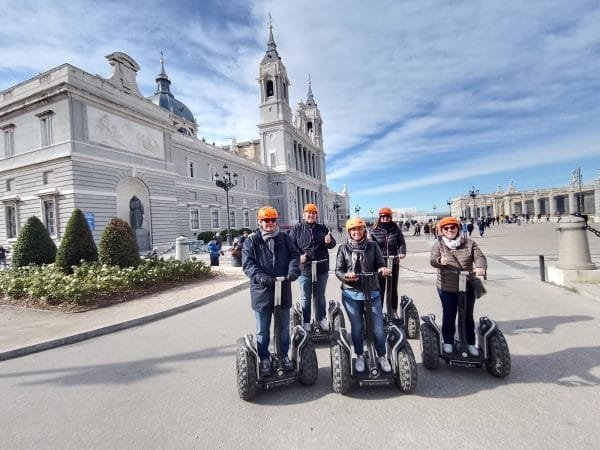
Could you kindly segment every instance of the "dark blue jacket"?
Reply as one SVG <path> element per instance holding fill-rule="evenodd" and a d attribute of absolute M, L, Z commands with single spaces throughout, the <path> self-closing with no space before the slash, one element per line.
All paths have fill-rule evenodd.
<path fill-rule="evenodd" d="M 242 250 L 242 269 L 250 281 L 250 290 L 252 309 L 260 312 L 273 306 L 274 300 L 274 286 L 264 286 L 261 279 L 265 277 L 273 277 L 293 275 L 294 279 L 299 276 L 299 252 L 286 232 L 279 232 L 274 239 L 274 254 L 268 247 L 259 230 L 249 236 L 244 242 Z M 284 280 L 282 288 L 282 308 L 290 308 L 292 304 L 291 282 Z"/>
<path fill-rule="evenodd" d="M 325 237 L 330 231 L 325 225 L 315 223 L 313 226 L 303 221 L 294 226 L 289 233 L 292 240 L 298 248 L 301 254 L 306 254 L 307 258 L 306 263 L 300 265 L 300 269 L 303 275 L 311 277 L 311 262 L 314 260 L 322 260 L 326 259 L 328 261 L 317 264 L 317 273 L 322 274 L 329 271 L 329 254 L 328 249 L 334 248 L 337 244 L 332 235 L 330 245 L 326 245 L 324 241 Z"/>

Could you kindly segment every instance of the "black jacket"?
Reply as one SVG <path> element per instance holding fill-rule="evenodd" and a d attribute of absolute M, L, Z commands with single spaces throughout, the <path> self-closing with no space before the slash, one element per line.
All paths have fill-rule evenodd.
<path fill-rule="evenodd" d="M 338 249 L 336 261 L 335 273 L 337 277 L 342 283 L 341 288 L 353 290 L 362 292 L 362 283 L 360 279 L 354 282 L 345 282 L 344 275 L 348 272 L 354 271 L 352 265 L 352 252 L 348 245 L 341 245 Z M 375 242 L 368 241 L 365 255 L 367 262 L 367 267 L 361 268 L 361 272 L 377 272 L 379 268 L 386 267 L 381 251 Z M 368 278 L 369 284 L 368 286 L 370 291 L 379 290 L 379 281 L 377 276 Z"/>
<path fill-rule="evenodd" d="M 393 223 L 393 225 L 390 232 L 380 225 L 371 229 L 371 239 L 377 243 L 382 252 L 383 256 L 395 256 L 401 254 L 406 255 L 406 243 L 402 232 L 397 224 Z M 398 260 L 396 259 L 393 264 L 398 264 Z"/>
<path fill-rule="evenodd" d="M 259 230 L 249 236 L 244 242 L 242 250 L 242 266 L 244 272 L 250 280 L 250 291 L 252 307 L 254 311 L 260 311 L 273 306 L 274 298 L 274 286 L 264 286 L 264 278 L 292 275 L 295 279 L 300 275 L 298 258 L 299 254 L 297 249 L 287 234 L 283 232 L 279 232 L 275 239 L 274 253 L 270 251 Z M 282 288 L 282 308 L 290 308 L 292 304 L 291 282 L 284 280 Z"/>
<path fill-rule="evenodd" d="M 330 244 L 326 245 L 324 241 L 325 237 L 329 232 L 328 228 L 324 225 L 315 223 L 311 225 L 303 221 L 295 225 L 290 231 L 290 236 L 292 240 L 298 248 L 301 254 L 306 253 L 307 257 L 306 263 L 300 264 L 300 268 L 302 275 L 311 276 L 311 262 L 314 260 L 322 260 L 326 259 L 328 261 L 317 264 L 317 273 L 322 274 L 329 271 L 329 254 L 328 249 L 336 247 L 336 242 L 332 234 Z"/>

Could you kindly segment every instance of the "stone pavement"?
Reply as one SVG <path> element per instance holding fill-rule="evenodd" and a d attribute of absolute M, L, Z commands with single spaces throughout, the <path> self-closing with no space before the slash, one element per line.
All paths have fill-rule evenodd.
<path fill-rule="evenodd" d="M 247 280 L 240 268 L 230 267 L 230 260 L 227 256 L 221 258 L 221 266 L 212 270 L 222 275 L 206 281 L 195 283 L 108 307 L 81 313 L 65 313 L 34 310 L 4 306 L 0 306 L 0 361 L 76 342 L 160 319 L 207 303 L 227 296 L 239 290 L 247 288 Z M 558 259 L 558 234 L 555 224 L 540 223 L 518 226 L 514 224 L 492 227 L 480 238 L 475 230 L 473 237 L 488 256 L 490 267 L 497 266 L 502 270 L 490 271 L 490 283 L 516 276 L 530 280 L 532 290 L 539 281 L 538 255 L 544 255 L 547 266 Z M 434 271 L 428 262 L 428 253 L 434 239 L 426 240 L 424 236 L 417 237 L 408 232 L 406 236 L 409 255 L 402 267 L 400 283 L 404 286 L 412 283 L 416 285 L 425 283 L 430 286 Z M 573 284 L 567 288 L 600 302 L 600 285 Z M 592 261 L 600 268 L 600 239 L 588 232 Z M 510 292 L 511 284 L 506 282 L 504 295 L 519 295 L 519 292 Z M 208 261 L 208 255 L 202 254 L 197 257 Z"/>

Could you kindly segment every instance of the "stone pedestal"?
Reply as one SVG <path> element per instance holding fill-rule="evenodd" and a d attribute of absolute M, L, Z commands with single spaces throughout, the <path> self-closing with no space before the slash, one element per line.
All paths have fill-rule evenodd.
<path fill-rule="evenodd" d="M 600 282 L 600 271 L 591 260 L 585 220 L 582 217 L 570 216 L 570 222 L 561 222 L 559 228 L 559 260 L 557 266 L 548 266 L 548 274 L 547 281 L 564 286 L 570 283 L 596 283 Z"/>
<path fill-rule="evenodd" d="M 150 245 L 150 239 L 149 232 L 142 228 L 136 229 L 134 231 L 137 245 L 140 252 L 147 251 L 151 250 Z"/>

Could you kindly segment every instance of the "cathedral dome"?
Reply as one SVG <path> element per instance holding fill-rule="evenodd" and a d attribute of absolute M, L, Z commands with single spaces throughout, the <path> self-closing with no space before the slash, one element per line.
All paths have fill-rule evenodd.
<path fill-rule="evenodd" d="M 157 105 L 186 120 L 193 123 L 196 123 L 195 119 L 190 109 L 183 103 L 174 97 L 170 90 L 170 86 L 171 82 L 165 72 L 163 60 L 161 56 L 161 73 L 157 75 L 156 81 L 157 85 L 157 89 L 153 96 L 149 97 L 148 99 Z"/>

